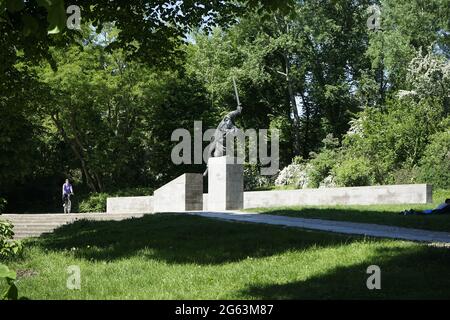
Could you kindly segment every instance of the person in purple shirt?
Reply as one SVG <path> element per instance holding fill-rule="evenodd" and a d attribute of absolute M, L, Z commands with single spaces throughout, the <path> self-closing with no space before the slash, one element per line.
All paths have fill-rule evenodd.
<path fill-rule="evenodd" d="M 70 184 L 69 179 L 66 179 L 66 180 L 62 187 L 62 196 L 64 211 L 68 213 L 70 213 L 71 208 L 70 207 L 70 196 L 74 194 L 72 185 Z M 67 209 L 66 207 L 66 202 L 68 205 Z"/>

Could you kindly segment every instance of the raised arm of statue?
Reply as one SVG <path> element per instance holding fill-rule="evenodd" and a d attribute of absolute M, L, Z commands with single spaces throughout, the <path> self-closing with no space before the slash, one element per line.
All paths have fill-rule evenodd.
<path fill-rule="evenodd" d="M 241 114 L 242 110 L 242 106 L 239 104 L 236 110 L 233 111 L 228 114 L 227 117 L 228 117 L 232 120 Z"/>

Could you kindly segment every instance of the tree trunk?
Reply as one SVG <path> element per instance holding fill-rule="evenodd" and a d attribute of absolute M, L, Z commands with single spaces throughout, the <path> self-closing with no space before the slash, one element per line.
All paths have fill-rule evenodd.
<path fill-rule="evenodd" d="M 57 115 L 51 115 L 51 117 L 55 125 L 62 136 L 64 140 L 71 148 L 74 154 L 78 159 L 80 162 L 83 174 L 85 176 L 88 187 L 94 192 L 99 192 L 99 191 L 96 187 L 91 175 L 90 174 L 88 170 L 86 162 L 81 152 L 77 149 L 77 145 L 76 144 L 73 140 L 69 138 L 58 118 Z"/>
<path fill-rule="evenodd" d="M 294 155 L 300 155 L 300 118 L 298 112 L 297 105 L 290 75 L 290 69 L 291 69 L 289 57 L 286 51 L 283 55 L 285 62 L 285 69 L 286 79 L 288 87 L 288 91 L 291 108 L 292 113 L 294 118 L 293 121 L 293 127 L 294 149 Z"/>
<path fill-rule="evenodd" d="M 75 117 L 73 113 L 71 113 L 71 119 L 72 129 L 74 133 L 74 140 L 73 140 L 78 147 L 79 153 L 81 157 L 84 161 L 84 163 L 86 163 L 83 144 L 78 133 L 77 134 L 77 129 L 75 123 Z M 95 192 L 102 192 L 103 190 L 101 182 L 99 178 L 99 176 L 96 171 L 91 168 L 91 169 L 86 172 L 89 174 L 89 177 L 92 182 L 94 186 Z"/>

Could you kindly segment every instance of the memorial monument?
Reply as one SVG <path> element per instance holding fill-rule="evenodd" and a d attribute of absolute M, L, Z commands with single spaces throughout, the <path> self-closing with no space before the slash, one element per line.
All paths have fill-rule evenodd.
<path fill-rule="evenodd" d="M 242 107 L 240 103 L 236 85 L 234 78 L 233 79 L 234 88 L 237 102 L 237 109 L 227 114 L 219 124 L 215 132 L 212 148 L 209 151 L 210 158 L 208 160 L 207 168 L 204 174 L 208 179 L 208 210 L 237 210 L 243 208 L 243 165 L 234 157 L 234 150 L 232 150 L 233 154 L 227 154 L 227 142 L 234 138 L 239 130 L 234 123 L 234 119 L 242 113 Z"/>

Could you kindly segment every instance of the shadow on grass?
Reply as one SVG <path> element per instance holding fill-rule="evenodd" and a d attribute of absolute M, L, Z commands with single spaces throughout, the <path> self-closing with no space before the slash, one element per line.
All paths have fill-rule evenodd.
<path fill-rule="evenodd" d="M 379 209 L 359 208 L 354 208 L 350 207 L 346 208 L 326 207 L 313 208 L 307 207 L 284 208 L 264 209 L 260 211 L 264 214 L 277 215 L 293 217 L 310 218 L 322 219 L 340 221 L 346 221 L 377 224 L 429 230 L 442 231 L 450 232 L 450 215 L 446 214 L 440 215 L 409 215 L 407 216 L 399 215 L 400 209 L 397 211 Z M 258 209 L 252 209 L 252 211 L 258 211 Z"/>
<path fill-rule="evenodd" d="M 75 257 L 91 260 L 100 260 L 107 261 L 129 257 L 137 255 L 153 259 L 162 260 L 168 263 L 178 263 L 217 264 L 240 261 L 249 257 L 255 258 L 269 256 L 291 250 L 305 250 L 311 246 L 320 247 L 331 247 L 355 241 L 361 238 L 326 233 L 321 233 L 282 227 L 258 224 L 228 222 L 187 215 L 163 214 L 158 214 L 120 221 L 92 221 L 82 220 L 59 228 L 52 233 L 35 240 L 35 244 L 45 249 L 58 251 L 75 249 L 73 253 Z"/>
<path fill-rule="evenodd" d="M 370 259 L 370 263 L 364 262 L 345 267 L 338 267 L 326 273 L 301 281 L 292 282 L 284 284 L 255 285 L 247 288 L 241 293 L 247 296 L 249 295 L 257 299 L 450 299 L 450 250 L 434 248 L 423 246 L 404 248 L 377 248 L 374 257 Z M 371 274 L 365 273 L 370 264 L 380 266 L 381 274 L 381 290 L 368 290 L 366 283 Z"/>

